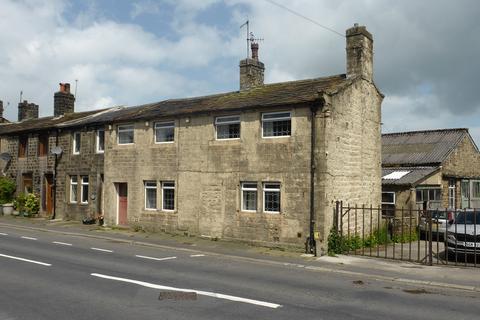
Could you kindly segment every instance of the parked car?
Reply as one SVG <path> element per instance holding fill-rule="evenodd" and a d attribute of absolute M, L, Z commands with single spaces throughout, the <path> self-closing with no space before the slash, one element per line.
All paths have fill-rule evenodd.
<path fill-rule="evenodd" d="M 419 229 L 421 234 L 426 235 L 429 230 L 428 218 L 428 214 L 431 214 L 432 222 L 432 241 L 442 240 L 443 242 L 448 227 L 453 224 L 454 220 L 454 211 L 436 210 L 430 210 L 424 213 L 421 217 L 419 223 Z"/>
<path fill-rule="evenodd" d="M 467 209 L 462 211 L 457 212 L 454 223 L 447 228 L 447 239 L 446 243 L 449 253 L 474 254 L 480 254 L 480 211 L 476 210 Z"/>

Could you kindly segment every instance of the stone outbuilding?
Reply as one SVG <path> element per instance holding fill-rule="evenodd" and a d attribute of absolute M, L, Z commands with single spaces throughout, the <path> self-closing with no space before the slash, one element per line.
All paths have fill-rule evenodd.
<path fill-rule="evenodd" d="M 426 200 L 429 208 L 438 209 L 449 209 L 480 208 L 480 154 L 478 149 L 467 129 L 441 129 L 434 130 L 392 133 L 382 135 L 382 204 L 385 209 L 389 208 L 421 209 Z"/>

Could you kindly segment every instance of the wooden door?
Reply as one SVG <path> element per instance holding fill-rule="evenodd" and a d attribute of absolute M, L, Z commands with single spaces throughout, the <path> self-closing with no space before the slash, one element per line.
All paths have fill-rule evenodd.
<path fill-rule="evenodd" d="M 119 183 L 117 188 L 118 192 L 118 224 L 121 225 L 127 225 L 128 220 L 127 219 L 128 197 L 128 192 L 127 183 Z"/>
<path fill-rule="evenodd" d="M 53 204 L 54 197 L 54 193 L 53 195 L 54 190 L 53 185 L 53 175 L 45 175 L 45 209 L 47 214 L 49 215 L 53 214 L 53 209 L 54 203 Z"/>

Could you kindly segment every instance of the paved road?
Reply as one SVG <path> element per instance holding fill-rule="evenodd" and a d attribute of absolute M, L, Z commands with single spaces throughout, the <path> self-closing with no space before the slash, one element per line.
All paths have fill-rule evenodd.
<path fill-rule="evenodd" d="M 451 319 L 476 319 L 480 313 L 479 293 L 414 287 L 388 282 L 355 278 L 350 276 L 309 270 L 291 265 L 276 265 L 217 255 L 213 256 L 183 250 L 150 248 L 111 241 L 67 236 L 36 231 L 0 227 L 0 319 L 216 319 Z"/>

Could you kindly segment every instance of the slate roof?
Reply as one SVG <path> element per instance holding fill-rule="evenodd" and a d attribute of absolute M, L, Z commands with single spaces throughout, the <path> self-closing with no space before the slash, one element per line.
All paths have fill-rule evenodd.
<path fill-rule="evenodd" d="M 448 129 L 391 133 L 382 135 L 382 166 L 386 167 L 395 166 L 419 166 L 440 165 L 466 136 L 470 137 L 467 129 L 460 128 L 456 129 Z"/>
<path fill-rule="evenodd" d="M 431 167 L 419 167 L 396 167 L 382 168 L 382 186 L 388 185 L 405 186 L 414 186 L 420 181 L 441 169 L 437 166 Z M 398 179 L 384 179 L 384 177 L 395 172 L 399 172 L 402 171 L 410 171 Z"/>
<path fill-rule="evenodd" d="M 130 107 L 117 107 L 106 110 L 99 110 L 69 114 L 59 118 L 49 117 L 34 119 L 8 125 L 0 125 L 0 134 L 10 134 L 19 132 L 41 130 L 53 127 L 62 127 L 92 125 L 117 122 L 133 121 L 143 119 L 153 119 L 157 118 L 217 111 L 234 111 L 246 109 L 298 104 L 312 102 L 319 98 L 319 92 L 334 92 L 351 83 L 354 79 L 347 79 L 345 74 L 326 77 L 270 84 L 263 85 L 249 90 L 231 92 L 200 97 L 166 100 L 154 103 Z"/>

